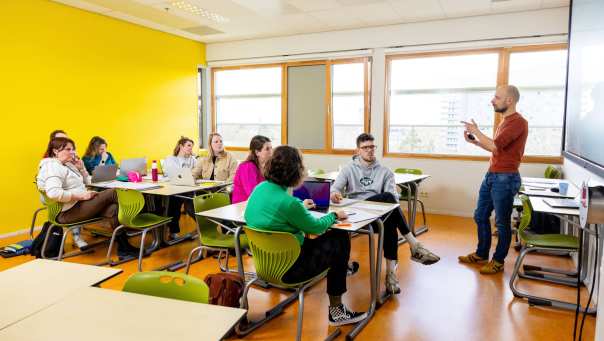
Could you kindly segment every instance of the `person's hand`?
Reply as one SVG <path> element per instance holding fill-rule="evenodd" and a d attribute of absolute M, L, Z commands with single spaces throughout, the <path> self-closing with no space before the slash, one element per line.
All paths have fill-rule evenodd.
<path fill-rule="evenodd" d="M 471 134 L 475 136 L 480 132 L 480 131 L 477 124 L 476 123 L 472 118 L 471 121 L 472 122 L 461 121 L 462 124 L 463 122 L 466 131 Z"/>
<path fill-rule="evenodd" d="M 79 194 L 75 195 L 75 199 L 80 201 L 84 201 L 89 200 L 93 198 L 97 195 L 97 192 L 91 191 L 86 191 L 86 192 Z"/>
<path fill-rule="evenodd" d="M 474 139 L 472 139 L 468 136 L 471 135 L 468 131 L 464 131 L 464 138 L 466 142 L 473 144 L 477 144 L 478 142 L 475 137 L 473 134 L 472 136 L 474 136 Z"/>
<path fill-rule="evenodd" d="M 332 192 L 330 196 L 330 200 L 334 203 L 338 204 L 343 198 L 341 194 L 342 193 L 336 192 Z"/>
<path fill-rule="evenodd" d="M 104 163 L 108 158 L 108 154 L 107 152 L 103 152 L 101 155 L 101 161 Z"/>
<path fill-rule="evenodd" d="M 348 214 L 345 211 L 341 210 L 337 210 L 333 212 L 336 214 L 338 220 L 342 221 L 347 219 L 348 218 Z"/>
<path fill-rule="evenodd" d="M 76 157 L 72 162 L 75 167 L 81 172 L 82 172 L 86 169 L 85 168 L 83 161 L 80 158 Z"/>
<path fill-rule="evenodd" d="M 311 199 L 306 199 L 303 201 L 303 205 L 308 209 L 314 208 L 315 206 L 315 204 L 313 200 Z"/>

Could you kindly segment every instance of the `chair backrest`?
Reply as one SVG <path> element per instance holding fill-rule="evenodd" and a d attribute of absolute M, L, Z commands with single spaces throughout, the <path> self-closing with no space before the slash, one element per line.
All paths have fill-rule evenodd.
<path fill-rule="evenodd" d="M 560 179 L 562 176 L 561 171 L 556 167 L 552 165 L 548 165 L 544 173 L 544 177 L 550 179 Z"/>
<path fill-rule="evenodd" d="M 522 203 L 523 208 L 521 220 L 518 229 L 518 234 L 521 239 L 526 239 L 527 234 L 526 231 L 530 224 L 532 215 L 532 207 L 530 203 L 529 197 L 525 195 L 520 195 L 519 197 Z"/>
<path fill-rule="evenodd" d="M 318 175 L 325 174 L 325 170 L 323 169 L 313 169 L 315 170 L 311 170 L 309 173 L 310 176 L 314 175 Z"/>
<path fill-rule="evenodd" d="M 263 231 L 246 225 L 245 230 L 253 257 L 252 257 L 258 277 L 270 283 L 287 286 L 282 280 L 283 275 L 288 271 L 297 259 L 301 251 L 300 244 L 292 233 L 272 231 L 272 232 Z"/>
<path fill-rule="evenodd" d="M 209 289 L 205 282 L 195 277 L 181 273 L 164 271 L 152 271 L 150 272 L 141 272 L 135 273 L 129 277 L 123 287 L 123 291 L 153 296 L 175 299 L 200 303 L 208 303 Z"/>
<path fill-rule="evenodd" d="M 143 194 L 140 192 L 135 190 L 121 189 L 116 189 L 118 198 L 118 219 L 121 224 L 128 226 L 132 226 L 132 220 L 140 213 L 143 208 L 145 203 Z"/>
<path fill-rule="evenodd" d="M 43 198 L 44 204 L 47 208 L 48 212 L 47 214 L 48 216 L 48 221 L 49 221 L 55 225 L 59 223 L 55 220 L 60 213 L 62 209 L 63 204 L 59 202 L 55 201 L 51 199 L 46 196 L 45 192 L 41 191 L 40 190 L 40 194 L 41 194 Z"/>
<path fill-rule="evenodd" d="M 423 173 L 421 169 L 403 168 L 398 168 L 393 172 L 401 174 L 407 174 L 422 175 Z"/>
<path fill-rule="evenodd" d="M 230 199 L 228 193 L 217 192 L 219 193 L 210 193 L 196 196 L 193 198 L 194 210 L 197 213 L 217 208 L 227 206 L 230 204 Z M 195 216 L 200 232 L 200 240 L 204 243 L 204 238 L 208 238 L 214 236 L 219 233 L 216 224 L 210 221 L 206 218 L 198 215 Z"/>

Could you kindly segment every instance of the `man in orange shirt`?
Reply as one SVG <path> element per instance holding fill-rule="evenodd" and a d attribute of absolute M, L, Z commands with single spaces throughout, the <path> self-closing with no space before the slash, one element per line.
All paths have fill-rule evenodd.
<path fill-rule="evenodd" d="M 518 89 L 514 86 L 499 86 L 491 102 L 496 113 L 502 114 L 502 121 L 497 128 L 493 139 L 489 138 L 480 131 L 473 119 L 471 123 L 464 122 L 465 128 L 464 136 L 466 141 L 491 152 L 490 165 L 481 185 L 476 209 L 474 215 L 478 230 L 478 245 L 475 253 L 459 257 L 459 262 L 472 264 L 487 263 L 479 271 L 483 274 L 493 274 L 503 271 L 504 261 L 509 249 L 511 241 L 511 216 L 514 198 L 520 188 L 521 180 L 518 170 L 524 151 L 528 133 L 528 123 L 516 110 L 516 105 L 520 97 Z M 490 217 L 493 210 L 495 210 L 498 239 L 496 249 L 490 262 L 488 263 L 491 243 L 491 232 Z"/>

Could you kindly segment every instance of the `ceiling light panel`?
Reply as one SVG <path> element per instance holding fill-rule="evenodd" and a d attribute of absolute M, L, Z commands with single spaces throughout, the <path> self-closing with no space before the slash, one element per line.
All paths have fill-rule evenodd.
<path fill-rule="evenodd" d="M 173 7 L 206 19 L 214 22 L 221 23 L 225 23 L 230 21 L 230 19 L 218 14 L 205 9 L 187 1 L 180 0 L 178 1 L 171 1 L 170 4 Z"/>

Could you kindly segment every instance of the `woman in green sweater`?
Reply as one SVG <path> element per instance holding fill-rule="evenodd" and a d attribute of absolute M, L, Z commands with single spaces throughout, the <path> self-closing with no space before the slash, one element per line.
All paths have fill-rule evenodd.
<path fill-rule="evenodd" d="M 301 185 L 306 175 L 300 152 L 295 147 L 281 146 L 273 150 L 273 157 L 265 164 L 264 175 L 266 180 L 258 185 L 249 197 L 244 217 L 249 226 L 268 231 L 280 231 L 292 233 L 301 245 L 301 253 L 296 261 L 283 278 L 286 283 L 296 283 L 314 277 L 329 268 L 327 275 L 327 292 L 329 296 L 329 323 L 336 326 L 358 322 L 366 317 L 366 313 L 352 311 L 342 304 L 341 297 L 346 290 L 346 280 L 350 250 L 350 238 L 347 232 L 328 228 L 338 219 L 343 220 L 348 217 L 344 211 L 332 212 L 318 219 L 311 215 L 307 209 L 314 206 L 312 200 L 301 201 L 288 193 L 288 187 L 297 187 Z M 319 235 L 311 240 L 306 234 Z"/>

